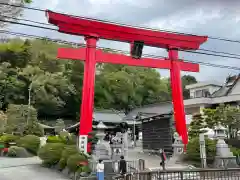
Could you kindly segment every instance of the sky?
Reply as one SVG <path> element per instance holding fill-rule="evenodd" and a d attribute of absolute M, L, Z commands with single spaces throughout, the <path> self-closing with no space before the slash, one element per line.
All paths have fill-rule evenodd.
<path fill-rule="evenodd" d="M 66 0 L 33 0 L 33 3 L 29 6 L 72 14 L 73 15 L 83 16 L 113 21 L 136 26 L 141 26 L 187 33 L 232 39 L 236 40 L 240 40 L 240 0 L 151 0 Z M 237 74 L 240 72 L 233 70 L 200 65 L 200 73 L 186 73 L 182 72 L 182 75 L 187 74 L 193 75 L 200 81 L 215 81 L 224 82 L 226 76 Z M 11 31 L 62 39 L 78 42 L 84 42 L 81 37 L 62 34 L 57 32 L 29 27 L 25 27 L 17 25 L 12 25 L 8 27 Z M 232 66 L 240 68 L 240 59 L 233 59 L 181 52 L 179 58 L 194 61 L 198 61 L 216 64 Z M 209 39 L 206 43 L 201 46 L 201 48 L 218 51 L 240 54 L 240 43 L 233 43 Z M 23 14 L 21 18 L 48 23 L 44 13 L 28 10 L 24 10 Z M 98 44 L 99 46 L 129 51 L 129 44 L 104 40 L 100 40 Z M 163 56 L 167 56 L 167 51 L 157 48 L 144 47 L 143 53 Z M 169 76 L 169 70 L 158 70 L 163 77 Z"/>

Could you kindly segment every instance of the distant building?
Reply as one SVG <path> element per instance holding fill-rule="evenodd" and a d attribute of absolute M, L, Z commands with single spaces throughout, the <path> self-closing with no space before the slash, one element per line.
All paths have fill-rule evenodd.
<path fill-rule="evenodd" d="M 238 75 L 232 76 L 227 78 L 225 83 L 223 84 L 216 82 L 201 82 L 194 84 L 186 86 L 186 87 L 190 92 L 190 99 L 188 99 L 184 100 L 185 110 L 186 114 L 189 115 L 193 115 L 191 114 L 202 112 L 203 107 L 204 108 L 214 108 L 223 103 L 225 104 L 229 104 L 235 106 L 239 106 L 240 104 L 240 74 Z"/>
<path fill-rule="evenodd" d="M 116 128 L 117 128 L 120 123 L 123 122 L 125 115 L 124 113 L 111 110 L 96 110 L 93 114 L 93 129 L 96 129 L 98 124 L 102 124 L 102 125 L 106 126 L 106 131 L 112 131 Z M 79 128 L 79 124 L 80 124 L 79 122 L 75 124 L 66 128 L 66 130 L 72 133 L 74 133 L 78 134 Z"/>

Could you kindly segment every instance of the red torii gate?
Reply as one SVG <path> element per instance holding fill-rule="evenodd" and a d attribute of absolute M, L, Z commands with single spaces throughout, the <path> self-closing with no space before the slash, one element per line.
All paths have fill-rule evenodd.
<path fill-rule="evenodd" d="M 79 147 L 85 152 L 89 151 L 90 144 L 88 147 L 87 144 L 87 138 L 92 129 L 92 117 L 94 101 L 95 67 L 96 63 L 104 63 L 123 64 L 133 66 L 139 66 L 155 68 L 170 69 L 170 74 L 172 93 L 172 97 L 176 129 L 178 133 L 182 138 L 184 144 L 188 144 L 188 138 L 185 118 L 180 71 L 184 71 L 199 72 L 199 65 L 197 64 L 184 62 L 178 59 L 178 49 L 186 49 L 197 50 L 201 44 L 207 41 L 207 36 L 202 36 L 188 35 L 169 33 L 124 26 L 87 19 L 54 12 L 47 10 L 46 13 L 49 23 L 53 24 L 59 27 L 59 32 L 75 35 L 85 36 L 86 48 L 75 49 L 71 48 L 60 48 L 58 51 L 58 58 L 78 60 L 85 60 L 84 70 L 84 74 L 82 95 L 81 114 L 80 122 L 81 122 L 79 133 Z M 135 42 L 142 43 L 147 46 L 158 47 L 167 49 L 169 55 L 168 59 L 140 58 L 118 54 L 113 54 L 104 52 L 101 50 L 96 49 L 96 45 L 99 38 L 124 42 L 127 42 L 131 44 L 131 52 L 134 48 Z"/>

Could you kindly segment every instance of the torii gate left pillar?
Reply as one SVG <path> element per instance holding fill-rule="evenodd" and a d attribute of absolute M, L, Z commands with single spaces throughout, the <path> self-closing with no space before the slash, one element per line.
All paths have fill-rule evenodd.
<path fill-rule="evenodd" d="M 75 51 L 60 49 L 59 52 L 58 57 L 62 58 L 71 59 L 85 60 L 84 74 L 82 98 L 80 126 L 80 148 L 86 152 L 88 134 L 92 131 L 92 116 L 94 96 L 95 66 L 96 62 L 100 62 L 131 65 L 134 66 L 139 66 L 170 69 L 173 105 L 176 128 L 177 132 L 182 138 L 184 144 L 188 144 L 188 138 L 186 126 L 184 107 L 182 94 L 180 70 L 191 71 L 198 72 L 199 67 L 193 64 L 179 61 L 178 56 L 178 49 L 190 49 L 194 50 L 198 49 L 200 45 L 207 40 L 207 37 L 199 36 L 194 36 L 161 32 L 116 25 L 108 23 L 99 22 L 94 20 L 89 20 L 66 15 L 49 11 L 47 11 L 47 15 L 49 22 L 58 26 L 60 32 L 77 35 L 81 35 L 85 36 L 87 47 L 81 50 Z M 129 56 L 105 53 L 100 50 L 96 50 L 96 45 L 98 38 L 127 42 L 132 43 L 136 41 L 144 42 L 145 45 L 157 47 L 166 48 L 169 52 L 169 59 L 156 59 L 142 58 L 137 60 Z"/>

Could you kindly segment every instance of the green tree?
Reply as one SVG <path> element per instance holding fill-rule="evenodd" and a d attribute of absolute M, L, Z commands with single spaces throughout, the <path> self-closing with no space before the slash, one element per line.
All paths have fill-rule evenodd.
<path fill-rule="evenodd" d="M 164 81 L 162 81 L 159 73 L 155 69 L 151 69 L 147 68 L 126 66 L 120 65 L 105 64 L 101 65 L 97 79 L 100 81 L 96 83 L 96 95 L 95 101 L 96 105 L 103 105 L 110 106 L 115 109 L 120 110 L 124 110 L 126 113 L 134 107 L 168 100 L 170 99 L 170 97 L 167 85 Z M 97 98 L 99 97 L 105 97 L 103 98 Z"/>
<path fill-rule="evenodd" d="M 7 117 L 5 113 L 1 111 L 0 112 L 0 135 L 5 132 L 6 125 L 7 123 Z"/>
<path fill-rule="evenodd" d="M 233 106 L 221 104 L 215 109 L 209 109 L 207 108 L 203 110 L 206 124 L 208 127 L 214 129 L 215 126 L 220 125 L 221 125 L 228 129 L 229 135 L 231 137 L 236 137 L 236 134 L 240 126 L 239 127 L 240 121 L 239 119 L 240 109 L 234 106 Z"/>
<path fill-rule="evenodd" d="M 198 138 L 200 134 L 206 132 L 204 129 L 206 126 L 205 127 L 204 117 L 203 119 L 202 114 L 198 113 L 200 114 L 194 114 L 192 118 L 192 120 L 190 124 L 188 134 L 190 138 Z"/>
<path fill-rule="evenodd" d="M 55 127 L 55 132 L 59 134 L 65 127 L 65 124 L 63 120 L 61 119 L 57 119 Z"/>
<path fill-rule="evenodd" d="M 186 86 L 189 85 L 197 83 L 197 81 L 195 77 L 190 75 L 184 75 L 183 77 L 182 75 L 181 81 L 182 79 L 182 83 L 183 95 L 184 99 L 189 99 L 190 97 L 190 93 L 188 89 L 186 89 Z"/>

